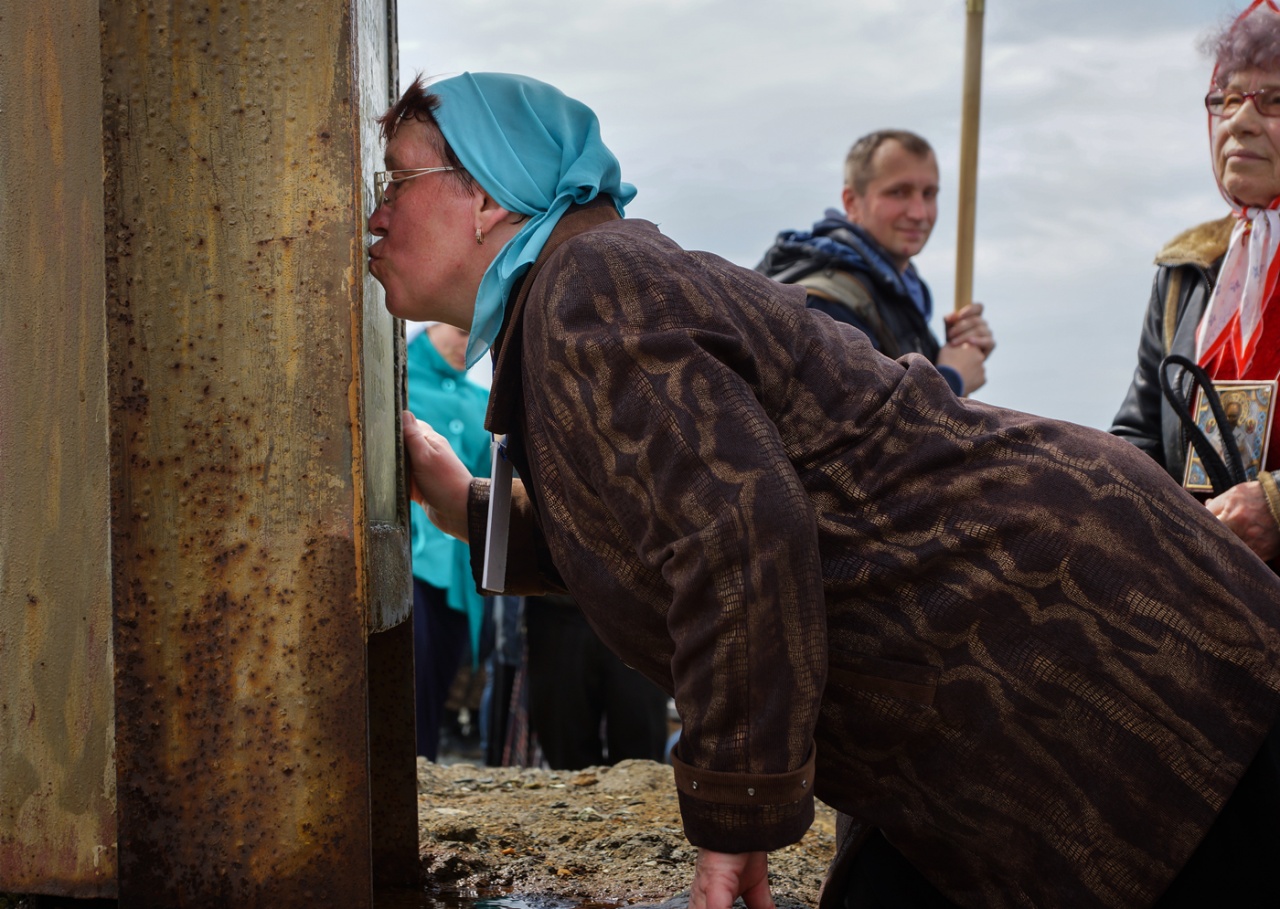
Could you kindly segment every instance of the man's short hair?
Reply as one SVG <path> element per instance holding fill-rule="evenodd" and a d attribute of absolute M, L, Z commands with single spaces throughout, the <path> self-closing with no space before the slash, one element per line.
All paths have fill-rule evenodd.
<path fill-rule="evenodd" d="M 445 175 L 458 190 L 465 193 L 474 190 L 478 185 L 474 178 L 463 166 L 441 131 L 435 113 L 441 103 L 441 98 L 426 88 L 423 77 L 420 73 L 391 108 L 377 120 L 384 143 L 390 142 L 399 126 L 405 120 L 416 120 L 429 126 L 427 139 L 444 163 L 456 169 Z"/>
<path fill-rule="evenodd" d="M 868 185 L 875 176 L 872 160 L 877 149 L 887 141 L 897 141 L 908 152 L 922 158 L 935 154 L 928 142 L 917 134 L 904 130 L 891 129 L 873 132 L 857 140 L 851 148 L 845 160 L 845 185 L 852 188 L 859 197 L 865 193 Z"/>
<path fill-rule="evenodd" d="M 1280 17 L 1262 5 L 1243 18 L 1234 21 L 1208 37 L 1202 44 L 1202 49 L 1215 57 L 1215 85 L 1222 89 L 1234 74 L 1249 68 L 1256 68 L 1273 72 L 1280 68 Z"/>

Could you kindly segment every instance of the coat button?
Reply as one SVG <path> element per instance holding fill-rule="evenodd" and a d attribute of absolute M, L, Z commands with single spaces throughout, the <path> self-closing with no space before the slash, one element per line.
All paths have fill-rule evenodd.
<path fill-rule="evenodd" d="M 691 786 L 692 790 L 696 790 L 700 787 L 697 781 L 692 781 Z"/>
<path fill-rule="evenodd" d="M 456 387 L 456 381 L 451 378 L 446 378 L 442 380 L 441 386 L 444 391 L 453 391 Z"/>
<path fill-rule="evenodd" d="M 449 422 L 449 427 L 450 431 L 455 434 L 460 434 L 466 426 L 460 419 L 455 419 Z"/>
<path fill-rule="evenodd" d="M 753 788 L 748 788 L 746 793 L 750 796 L 754 796 L 755 794 L 755 789 Z"/>

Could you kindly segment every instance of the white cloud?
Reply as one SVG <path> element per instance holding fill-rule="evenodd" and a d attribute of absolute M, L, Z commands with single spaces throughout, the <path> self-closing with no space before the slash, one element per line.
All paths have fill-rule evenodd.
<path fill-rule="evenodd" d="M 772 0 L 545 0 L 462 0 L 452 5 L 400 0 L 401 73 L 452 73 L 466 69 L 520 72 L 551 82 L 596 109 L 606 139 L 641 192 L 627 213 L 657 221 L 676 241 L 753 266 L 779 229 L 807 226 L 838 199 L 843 157 L 854 138 L 873 129 L 896 125 L 922 132 L 938 150 L 945 186 L 935 237 L 918 262 L 941 310 L 950 307 L 956 214 L 954 208 L 965 5 L 959 0 L 824 0 L 783 6 Z M 1179 230 L 1225 211 L 1211 179 L 1202 99 L 1210 66 L 1195 50 L 1198 37 L 1244 1 L 1188 0 L 1055 4 L 994 1 L 987 4 L 975 291 L 986 302 L 999 343 L 983 399 L 1104 427 L 1127 387 L 1157 248 Z"/>

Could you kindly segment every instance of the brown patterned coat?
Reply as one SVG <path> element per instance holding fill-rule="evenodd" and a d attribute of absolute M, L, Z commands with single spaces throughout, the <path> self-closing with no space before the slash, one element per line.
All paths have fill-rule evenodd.
<path fill-rule="evenodd" d="M 1280 709 L 1280 582 L 1143 453 L 1101 432 L 957 399 L 924 358 L 886 359 L 858 333 L 804 307 L 804 294 L 710 255 L 682 250 L 646 222 L 624 221 L 600 204 L 567 215 L 510 307 L 496 358 L 489 427 L 513 435 L 513 458 L 525 482 L 513 499 L 509 592 L 568 588 L 607 644 L 676 697 L 683 724 L 676 778 L 689 841 L 724 853 L 773 849 L 798 838 L 811 820 L 812 793 L 884 834 L 945 893 L 970 906 L 1143 906 L 1159 895 L 1209 826 Z M 487 483 L 475 482 L 469 509 L 474 565 L 483 549 Z"/>

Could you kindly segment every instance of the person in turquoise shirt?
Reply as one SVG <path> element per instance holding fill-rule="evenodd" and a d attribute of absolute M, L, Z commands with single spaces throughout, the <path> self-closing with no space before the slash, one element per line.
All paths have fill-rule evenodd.
<path fill-rule="evenodd" d="M 477 655 L 485 601 L 477 591 L 471 573 L 468 545 L 432 526 L 421 506 L 411 504 L 417 754 L 437 760 L 443 709 L 452 682 L 465 655 Z M 408 407 L 416 416 L 436 427 L 475 475 L 488 477 L 490 466 L 490 437 L 483 427 L 489 392 L 468 379 L 464 360 L 469 333 L 442 323 L 433 323 L 407 346 Z"/>

